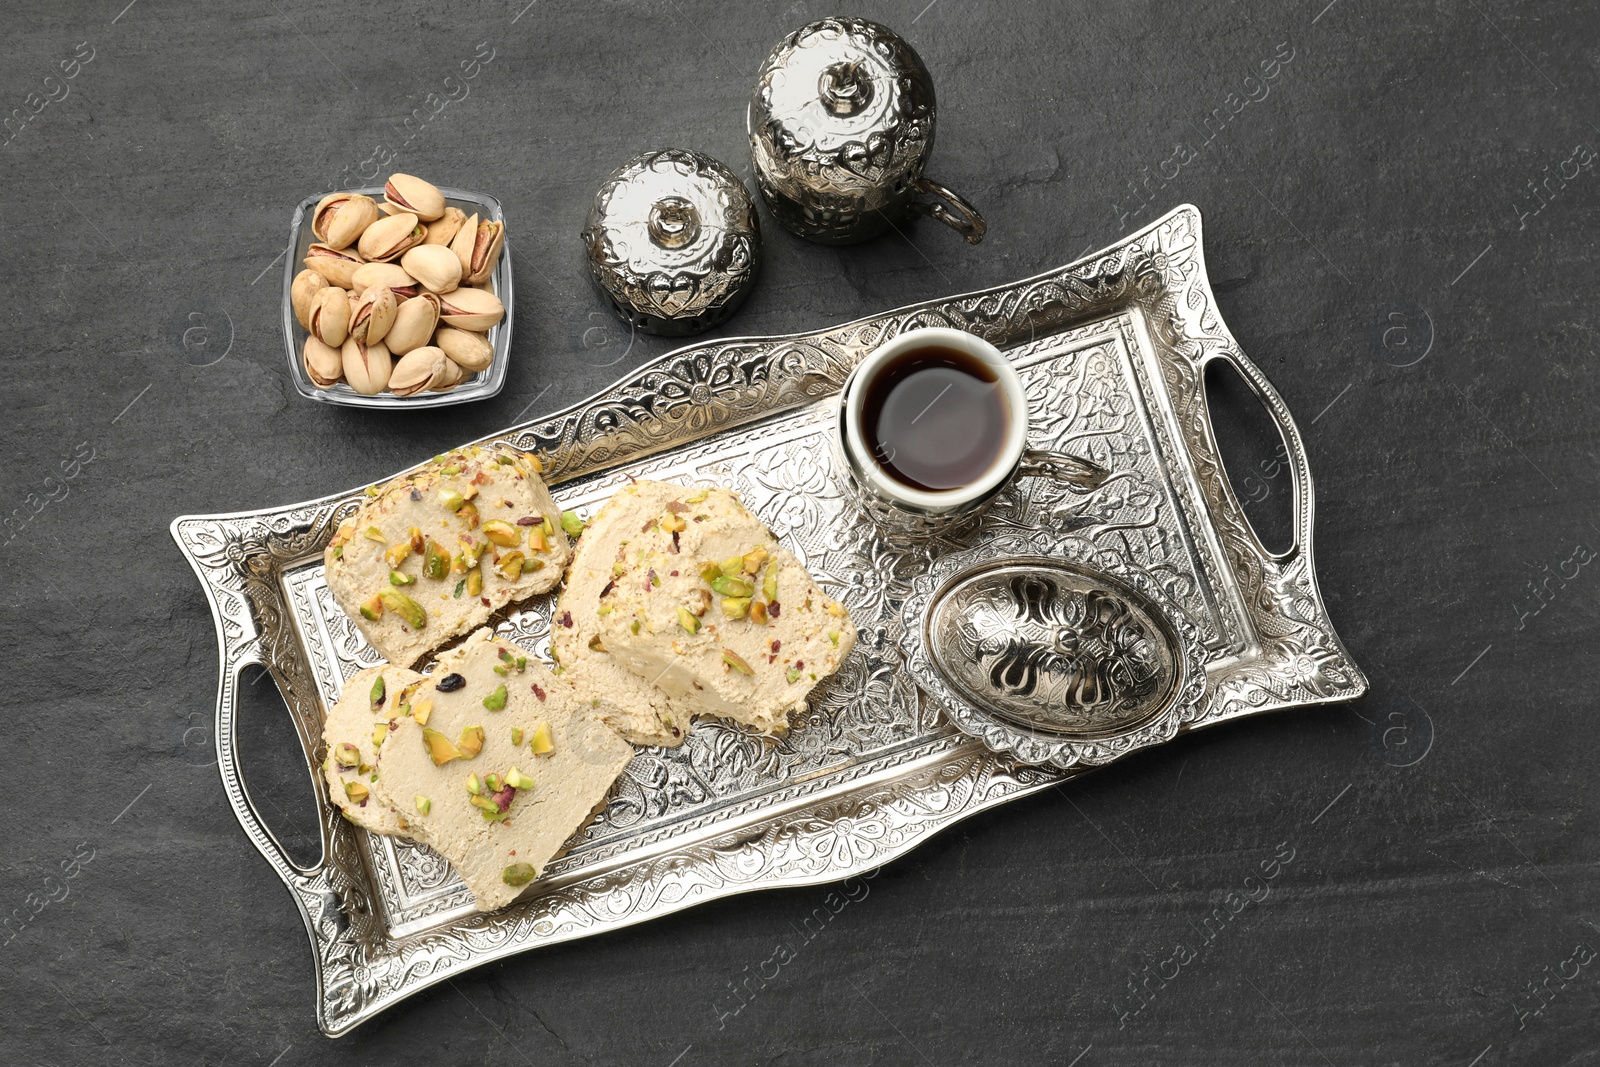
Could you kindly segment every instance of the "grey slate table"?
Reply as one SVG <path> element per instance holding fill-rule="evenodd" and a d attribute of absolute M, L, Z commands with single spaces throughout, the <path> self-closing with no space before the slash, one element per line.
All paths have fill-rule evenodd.
<path fill-rule="evenodd" d="M 743 106 L 756 66 L 781 35 L 833 6 L 672 0 L 460 3 L 9 3 L 3 18 L 4 432 L 3 760 L 0 772 L 0 1063 L 25 1065 L 598 1064 L 1554 1065 L 1600 1063 L 1600 826 L 1596 814 L 1597 402 L 1600 24 L 1589 5 L 1545 1 L 1015 4 L 861 0 L 853 9 L 906 33 L 934 72 L 944 109 L 931 173 L 983 207 L 992 232 L 976 249 L 929 222 L 859 248 L 816 248 L 769 227 L 765 277 L 726 333 L 795 331 L 1034 273 L 1072 259 L 1188 200 L 1206 211 L 1209 267 L 1230 327 L 1297 412 L 1318 480 L 1318 568 L 1332 615 L 1374 688 L 1356 705 L 1282 713 L 1195 736 L 970 821 L 883 870 L 823 923 L 825 888 L 750 895 L 489 967 L 439 986 L 337 1043 L 315 1031 L 308 946 L 289 898 L 233 822 L 212 765 L 213 629 L 202 595 L 165 529 L 174 514 L 281 504 L 362 484 L 467 439 L 576 401 L 670 345 L 620 332 L 587 287 L 577 235 L 590 193 L 611 166 L 652 144 L 701 148 L 748 174 Z M 519 312 L 509 385 L 496 400 L 412 416 L 332 410 L 293 395 L 278 324 L 279 274 L 291 205 L 310 191 L 354 183 L 377 152 L 399 169 L 496 193 L 510 217 Z M 276 693 L 248 686 L 246 761 L 289 845 L 310 848 L 313 808 Z M 1234 468 L 1266 526 L 1288 494 L 1268 447 Z M 469 93 L 436 110 L 462 60 L 477 59 Z"/>

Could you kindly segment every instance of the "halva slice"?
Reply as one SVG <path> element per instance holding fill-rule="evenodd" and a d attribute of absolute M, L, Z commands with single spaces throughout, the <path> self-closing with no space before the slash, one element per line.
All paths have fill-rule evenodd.
<path fill-rule="evenodd" d="M 467 446 L 387 483 L 340 528 L 325 552 L 327 583 L 337 603 L 353 620 L 371 645 L 393 664 L 408 667 L 447 642 L 485 623 L 499 608 L 555 587 L 569 558 L 570 548 L 557 507 L 539 475 L 538 459 L 503 446 Z"/>
<path fill-rule="evenodd" d="M 390 719 L 401 716 L 407 688 L 422 682 L 424 676 L 408 669 L 388 665 L 360 670 L 346 682 L 336 703 L 327 712 L 322 733 L 327 752 L 322 768 L 331 799 L 351 822 L 377 834 L 405 834 L 405 820 L 371 795 L 376 773 L 377 752 L 388 734 Z"/>
<path fill-rule="evenodd" d="M 824 594 L 797 558 L 728 489 L 679 487 L 650 514 L 631 516 L 640 523 L 613 556 L 610 582 L 600 591 L 598 609 L 599 648 L 638 677 L 703 713 L 745 724 L 765 733 L 783 733 L 791 713 L 804 708 L 810 690 L 837 669 L 856 643 L 856 630 L 845 608 Z"/>
<path fill-rule="evenodd" d="M 412 835 L 449 861 L 473 893 L 479 910 L 493 910 L 513 901 L 604 802 L 611 787 L 634 753 L 632 748 L 599 720 L 561 678 L 533 660 L 527 651 L 484 628 L 439 657 L 427 679 L 410 697 L 411 714 L 396 721 L 379 751 L 375 788 L 378 799 L 402 814 Z"/>
<path fill-rule="evenodd" d="M 615 579 L 613 569 L 620 551 L 672 502 L 696 491 L 669 483 L 639 480 L 619 490 L 598 510 L 578 537 L 564 588 L 554 610 L 550 633 L 551 653 L 566 677 L 602 716 L 607 723 L 636 745 L 676 747 L 685 740 L 697 708 L 692 702 L 673 697 L 605 652 L 600 632 L 599 599 Z"/>

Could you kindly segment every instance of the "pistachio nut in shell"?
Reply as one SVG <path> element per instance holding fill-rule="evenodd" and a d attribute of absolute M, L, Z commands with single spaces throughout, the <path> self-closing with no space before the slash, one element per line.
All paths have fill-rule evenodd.
<path fill-rule="evenodd" d="M 388 382 L 390 390 L 397 396 L 406 397 L 414 395 L 430 387 L 434 380 L 445 373 L 443 365 L 447 358 L 443 351 L 434 346 L 424 346 L 415 349 L 403 356 L 394 366 Z"/>
<path fill-rule="evenodd" d="M 443 246 L 423 244 L 408 250 L 401 259 L 401 267 L 428 290 L 437 294 L 447 293 L 457 288 L 461 280 L 461 265 L 451 250 Z"/>
<path fill-rule="evenodd" d="M 331 284 L 343 288 L 352 288 L 354 272 L 367 261 L 356 249 L 335 249 L 323 243 L 314 243 L 309 246 L 304 262 L 305 266 L 321 275 Z"/>
<path fill-rule="evenodd" d="M 429 223 L 424 245 L 443 245 L 448 246 L 466 220 L 466 215 L 461 209 L 448 205 L 439 219 Z"/>
<path fill-rule="evenodd" d="M 372 344 L 383 340 L 391 328 L 397 313 L 398 302 L 392 289 L 380 287 L 371 288 L 359 298 L 352 311 L 349 326 L 349 336 L 361 342 Z"/>
<path fill-rule="evenodd" d="M 293 312 L 301 327 L 309 331 L 309 314 L 312 298 L 318 291 L 329 286 L 329 282 L 324 276 L 310 269 L 304 269 L 295 276 L 291 285 L 290 296 Z"/>
<path fill-rule="evenodd" d="M 387 201 L 415 215 L 423 221 L 434 221 L 444 214 L 446 205 L 443 193 L 434 185 L 414 176 L 402 173 L 397 173 L 390 176 L 385 186 L 385 197 Z"/>
<path fill-rule="evenodd" d="M 342 344 L 347 337 L 350 318 L 350 304 L 346 291 L 333 285 L 317 292 L 313 297 L 308 316 L 308 332 L 325 344 L 336 347 Z"/>
<path fill-rule="evenodd" d="M 303 346 L 303 362 L 306 372 L 316 386 L 325 388 L 336 384 L 341 378 L 343 371 L 342 355 L 340 349 L 323 343 L 313 336 L 307 336 Z"/>
<path fill-rule="evenodd" d="M 443 362 L 435 379 L 431 380 L 428 387 L 429 391 L 441 393 L 451 391 L 468 377 L 468 372 L 452 360 L 447 357 Z"/>
<path fill-rule="evenodd" d="M 390 352 L 381 341 L 368 345 L 349 337 L 341 348 L 342 367 L 345 379 L 357 392 L 367 396 L 381 392 L 390 385 L 394 365 Z"/>
<path fill-rule="evenodd" d="M 460 288 L 441 296 L 441 322 L 445 325 L 477 332 L 485 332 L 501 320 L 504 314 L 504 305 L 496 295 L 485 290 L 473 288 Z"/>
<path fill-rule="evenodd" d="M 400 213 L 379 220 L 368 227 L 358 240 L 358 250 L 364 259 L 375 262 L 388 262 L 397 258 L 410 248 L 420 243 L 426 234 L 416 215 L 409 213 Z"/>
<path fill-rule="evenodd" d="M 394 320 L 384 340 L 394 355 L 402 355 L 428 344 L 437 326 L 439 310 L 439 298 L 434 294 L 425 292 L 402 302 L 398 305 Z"/>
<path fill-rule="evenodd" d="M 470 371 L 475 372 L 487 369 L 493 360 L 493 348 L 484 334 L 445 326 L 437 331 L 434 342 L 450 359 Z"/>
<path fill-rule="evenodd" d="M 500 256 L 504 240 L 504 226 L 502 222 L 490 220 L 480 223 L 476 230 L 466 269 L 463 275 L 463 282 L 470 284 L 481 284 L 491 276 Z"/>
<path fill-rule="evenodd" d="M 313 233 L 326 245 L 338 249 L 347 247 L 358 239 L 368 226 L 379 218 L 378 204 L 370 197 L 359 194 L 340 193 L 325 197 L 316 210 L 312 225 Z"/>
<path fill-rule="evenodd" d="M 327 242 L 327 224 L 335 212 L 354 194 L 347 192 L 333 192 L 323 197 L 313 210 L 310 225 L 313 234 L 318 241 Z"/>
<path fill-rule="evenodd" d="M 470 272 L 477 231 L 480 224 L 480 216 L 474 212 L 463 224 L 452 239 L 450 247 L 460 261 L 463 277 Z"/>
<path fill-rule="evenodd" d="M 436 295 L 423 291 L 416 296 L 399 302 L 394 320 L 385 339 L 393 354 L 398 357 L 425 345 L 429 345 L 438 325 L 439 299 Z"/>
<path fill-rule="evenodd" d="M 418 282 L 395 263 L 366 263 L 355 271 L 352 278 L 351 290 L 361 295 L 376 286 L 393 290 L 398 300 L 408 299 L 421 291 Z"/>

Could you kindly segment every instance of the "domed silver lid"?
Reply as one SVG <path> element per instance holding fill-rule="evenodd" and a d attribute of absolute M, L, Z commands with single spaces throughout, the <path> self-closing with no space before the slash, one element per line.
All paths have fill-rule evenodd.
<path fill-rule="evenodd" d="M 663 149 L 637 155 L 608 176 L 597 191 L 582 234 L 595 282 L 623 317 L 643 332 L 679 336 L 707 330 L 727 319 L 748 293 L 760 263 L 760 229 L 753 201 L 741 180 L 718 160 L 691 150 Z"/>
<path fill-rule="evenodd" d="M 1198 713 L 1206 684 L 1203 653 L 1194 626 L 1166 601 L 1157 582 L 1111 553 L 1043 534 L 1005 535 L 943 558 L 916 580 L 903 608 L 903 647 L 911 673 L 960 729 L 1026 762 L 1067 768 L 1103 763 L 1135 747 L 1171 736 Z"/>

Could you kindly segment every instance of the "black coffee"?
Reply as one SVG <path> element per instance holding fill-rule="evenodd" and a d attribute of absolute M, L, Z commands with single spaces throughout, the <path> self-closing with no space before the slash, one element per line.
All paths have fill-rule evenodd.
<path fill-rule="evenodd" d="M 982 360 L 957 349 L 932 345 L 903 352 L 884 363 L 866 386 L 861 412 L 861 426 L 865 443 L 880 467 L 896 480 L 912 488 L 927 491 L 944 491 L 970 486 L 991 471 L 1005 447 L 1011 415 L 1007 398 L 994 370 Z"/>

